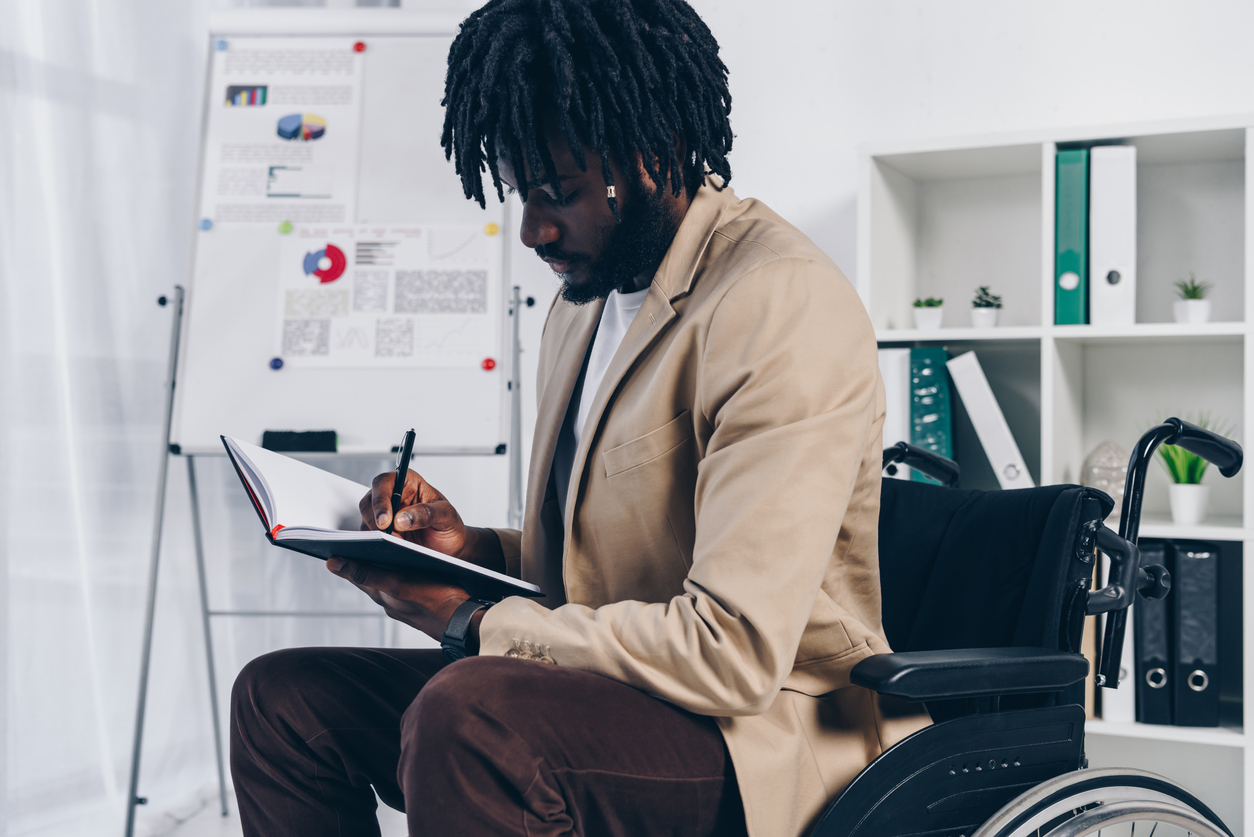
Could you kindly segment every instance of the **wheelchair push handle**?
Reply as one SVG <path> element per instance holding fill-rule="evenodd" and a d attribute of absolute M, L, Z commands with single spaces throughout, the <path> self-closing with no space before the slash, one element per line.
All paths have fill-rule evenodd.
<path fill-rule="evenodd" d="M 1138 440 L 1128 465 L 1120 522 L 1119 540 L 1135 549 L 1138 540 L 1142 501 L 1148 464 L 1160 444 L 1175 444 L 1215 465 L 1223 477 L 1231 478 L 1239 472 L 1243 463 L 1243 451 L 1239 444 L 1219 434 L 1173 416 L 1148 431 Z M 1133 584 L 1143 597 L 1154 600 L 1165 597 L 1171 589 L 1171 578 L 1166 569 L 1158 565 L 1140 568 L 1138 556 L 1135 561 L 1128 561 L 1115 550 L 1107 550 L 1099 538 L 1098 547 L 1112 556 L 1111 583 L 1106 589 L 1089 593 L 1089 613 L 1108 612 L 1102 638 L 1097 677 L 1098 686 L 1118 688 L 1118 673 L 1126 629 L 1126 608 L 1136 596 L 1131 590 L 1106 593 L 1113 586 Z M 1119 606 L 1103 607 L 1103 597 L 1126 602 Z"/>
<path fill-rule="evenodd" d="M 915 469 L 941 483 L 944 487 L 952 488 L 957 485 L 960 473 L 958 464 L 954 461 L 906 442 L 903 441 L 884 449 L 882 467 L 894 476 L 896 472 L 895 465 L 899 463 Z"/>
<path fill-rule="evenodd" d="M 1230 478 L 1240 471 L 1243 463 L 1243 450 L 1239 444 L 1219 434 L 1178 418 L 1171 418 L 1165 423 L 1172 424 L 1178 427 L 1176 438 L 1163 441 L 1164 443 L 1177 445 L 1214 464 L 1224 477 Z"/>

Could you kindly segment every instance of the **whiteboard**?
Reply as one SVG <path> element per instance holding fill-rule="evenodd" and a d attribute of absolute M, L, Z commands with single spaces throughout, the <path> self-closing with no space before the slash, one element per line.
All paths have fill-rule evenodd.
<path fill-rule="evenodd" d="M 292 35 L 273 25 L 263 35 L 218 31 L 212 36 L 201 149 L 195 240 L 183 325 L 171 439 L 185 453 L 221 453 L 220 434 L 259 443 L 265 430 L 336 430 L 340 453 L 386 454 L 409 426 L 417 429 L 416 451 L 493 454 L 509 438 L 509 358 L 505 208 L 491 199 L 486 210 L 464 198 L 459 180 L 440 147 L 443 83 L 452 32 L 364 34 L 359 26 L 333 33 Z M 476 336 L 456 353 L 433 354 L 420 339 L 417 359 L 400 362 L 362 352 L 360 362 L 293 356 L 291 352 L 336 353 L 353 342 L 342 335 L 329 343 L 325 333 L 304 341 L 292 338 L 293 299 L 282 286 L 308 280 L 314 297 L 342 284 L 346 289 L 297 309 L 306 313 L 329 300 L 357 305 L 359 272 L 351 242 L 378 238 L 396 240 L 404 232 L 445 243 L 480 230 L 479 257 L 491 268 L 450 274 L 412 271 L 406 275 L 473 277 L 472 295 L 435 298 L 440 305 L 453 304 Z M 392 324 L 416 321 L 420 337 L 445 320 L 431 307 L 413 309 L 414 294 L 402 294 L 399 266 L 387 300 Z M 419 258 L 445 258 L 456 246 L 412 247 Z M 356 330 L 363 345 L 377 335 L 373 326 Z M 379 325 L 378 353 L 388 344 Z M 452 341 L 459 329 L 440 326 Z"/>

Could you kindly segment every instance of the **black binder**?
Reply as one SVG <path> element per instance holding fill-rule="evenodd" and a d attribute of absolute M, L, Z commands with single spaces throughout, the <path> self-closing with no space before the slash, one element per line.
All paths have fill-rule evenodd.
<path fill-rule="evenodd" d="M 1174 544 L 1173 589 L 1167 600 L 1171 605 L 1173 619 L 1174 669 L 1172 684 L 1174 703 L 1174 724 L 1180 726 L 1213 727 L 1219 724 L 1218 597 L 1219 549 L 1217 544 L 1177 540 Z"/>
<path fill-rule="evenodd" d="M 1135 620 L 1134 643 L 1136 675 L 1135 683 L 1136 719 L 1140 723 L 1169 725 L 1173 723 L 1173 671 L 1171 663 L 1171 607 L 1176 597 L 1176 589 L 1165 599 L 1156 601 L 1138 597 L 1135 602 Z M 1162 541 L 1140 540 L 1141 565 L 1161 564 L 1169 567 L 1170 545 Z"/>

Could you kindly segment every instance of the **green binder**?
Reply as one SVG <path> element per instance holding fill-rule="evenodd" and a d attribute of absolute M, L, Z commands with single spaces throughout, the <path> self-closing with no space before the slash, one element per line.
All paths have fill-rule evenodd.
<path fill-rule="evenodd" d="M 1059 150 L 1056 159 L 1055 253 L 1055 324 L 1066 325 L 1088 323 L 1088 185 L 1089 153 L 1088 149 Z"/>
<path fill-rule="evenodd" d="M 951 422 L 951 397 L 947 366 L 948 354 L 944 347 L 910 348 L 910 443 L 952 459 L 953 453 Z M 938 484 L 937 482 L 912 469 L 912 480 Z"/>

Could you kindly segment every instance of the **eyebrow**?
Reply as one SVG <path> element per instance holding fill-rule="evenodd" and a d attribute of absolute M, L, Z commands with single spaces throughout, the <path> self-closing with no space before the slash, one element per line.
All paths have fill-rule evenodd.
<path fill-rule="evenodd" d="M 550 180 L 529 181 L 524 187 L 528 190 L 544 187 L 551 184 Z M 573 175 L 562 175 L 557 178 L 558 182 L 564 182 L 570 180 L 576 179 L 577 176 Z"/>

